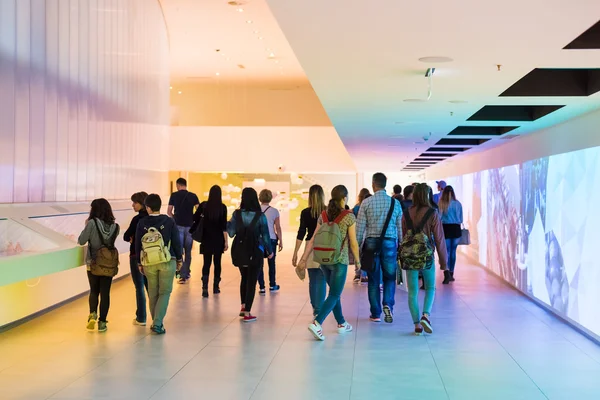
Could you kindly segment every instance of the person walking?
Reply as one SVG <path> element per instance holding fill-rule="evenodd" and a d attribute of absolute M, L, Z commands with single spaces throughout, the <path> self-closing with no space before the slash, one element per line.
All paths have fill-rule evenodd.
<path fill-rule="evenodd" d="M 166 315 L 176 273 L 183 266 L 182 255 L 183 250 L 180 241 L 180 236 L 175 223 L 169 216 L 161 214 L 162 200 L 158 194 L 151 194 L 146 197 L 145 205 L 149 216 L 139 221 L 135 234 L 136 252 L 139 271 L 145 275 L 148 281 L 149 307 L 153 321 L 151 327 L 151 331 L 156 334 L 161 335 L 166 333 L 163 322 Z"/>
<path fill-rule="evenodd" d="M 97 322 L 98 324 L 98 332 L 103 332 L 107 331 L 107 318 L 110 306 L 110 293 L 113 277 L 117 271 L 111 276 L 106 276 L 98 267 L 97 258 L 101 249 L 114 249 L 114 244 L 119 233 L 119 225 L 115 222 L 115 218 L 110 204 L 105 198 L 100 198 L 92 201 L 89 215 L 85 223 L 85 227 L 78 239 L 78 244 L 83 245 L 88 244 L 88 250 L 86 256 L 87 273 L 90 290 L 88 301 L 89 303 L 89 313 L 87 323 L 87 329 L 90 331 L 94 330 Z M 116 255 L 118 258 L 118 251 Z"/>
<path fill-rule="evenodd" d="M 317 226 L 318 220 L 322 213 L 326 208 L 324 190 L 320 185 L 312 185 L 309 190 L 308 207 L 301 211 L 300 224 L 298 231 L 297 238 L 292 260 L 292 265 L 298 268 L 298 253 L 303 242 L 309 243 L 313 236 Z M 307 257 L 307 262 L 306 267 L 308 272 L 309 282 L 309 295 L 314 317 L 318 315 L 326 296 L 326 283 L 324 274 L 319 264 L 313 261 L 311 253 Z"/>
<path fill-rule="evenodd" d="M 222 190 L 220 186 L 215 185 L 211 187 L 207 201 L 201 203 L 194 215 L 193 224 L 189 231 L 192 233 L 202 224 L 202 240 L 200 246 L 200 252 L 203 256 L 202 283 L 202 298 L 209 298 L 209 291 L 208 291 L 211 266 L 214 262 L 213 294 L 219 294 L 222 268 L 221 262 L 223 253 L 228 250 L 227 219 L 227 207 L 222 201 Z"/>
<path fill-rule="evenodd" d="M 256 191 L 252 188 L 246 188 L 242 191 L 240 208 L 234 212 L 231 219 L 227 224 L 227 231 L 230 237 L 234 239 L 231 252 L 234 266 L 238 267 L 241 275 L 240 288 L 241 307 L 240 314 L 244 322 L 255 322 L 258 318 L 250 313 L 254 301 L 259 271 L 264 266 L 264 254 L 270 259 L 274 256 L 266 217 L 262 212 Z"/>
<path fill-rule="evenodd" d="M 385 190 L 387 179 L 383 173 L 375 173 L 372 179 L 374 195 L 363 201 L 358 214 L 356 231 L 358 243 L 362 244 L 362 253 L 371 255 L 372 265 L 366 266 L 368 278 L 368 293 L 370 305 L 370 321 L 375 322 L 381 322 L 381 312 L 385 315 L 384 319 L 386 323 L 393 323 L 393 310 L 395 303 L 395 297 L 397 273 L 397 256 L 398 244 L 402 237 L 402 210 L 399 202 L 388 195 Z M 383 303 L 380 285 L 383 279 Z"/>
<path fill-rule="evenodd" d="M 350 253 L 350 263 L 355 265 L 355 275 L 353 281 L 355 283 L 363 283 L 368 282 L 367 272 L 361 271 L 353 257 Z M 352 210 L 355 217 L 357 217 L 360 209 L 360 206 L 364 200 L 372 196 L 368 188 L 363 188 L 359 193 L 357 203 Z"/>
<path fill-rule="evenodd" d="M 148 288 L 147 278 L 141 273 L 138 267 L 138 259 L 135 250 L 135 235 L 139 221 L 148 216 L 145 205 L 145 201 L 148 195 L 146 192 L 138 192 L 131 195 L 132 206 L 133 210 L 138 213 L 132 219 L 128 228 L 124 233 L 123 240 L 130 243 L 130 267 L 131 277 L 135 287 L 136 297 L 136 317 L 133 321 L 133 325 L 145 326 L 147 318 L 146 301 L 146 295 Z"/>
<path fill-rule="evenodd" d="M 435 296 L 435 265 L 433 254 L 433 243 L 438 253 L 441 270 L 447 270 L 447 254 L 441 219 L 436 209 L 431 206 L 429 188 L 426 184 L 422 183 L 415 186 L 413 194 L 413 204 L 404 215 L 402 219 L 403 230 L 406 234 L 406 241 L 419 231 L 425 234 L 431 247 L 431 257 L 427 264 L 419 265 L 414 269 L 407 269 L 405 265 L 408 291 L 408 305 L 414 325 L 415 334 L 420 335 L 424 330 L 429 334 L 433 333 L 433 329 L 430 316 Z M 425 295 L 422 314 L 420 314 L 418 301 L 419 283 L 419 275 L 422 271 L 425 290 Z"/>
<path fill-rule="evenodd" d="M 270 205 L 273 198 L 272 191 L 265 189 L 260 192 L 259 197 L 262 212 L 266 216 L 271 240 L 271 245 L 274 252 L 272 258 L 268 259 L 269 281 L 269 291 L 272 293 L 279 291 L 281 286 L 276 283 L 276 254 L 277 248 L 280 253 L 283 249 L 283 242 L 280 215 L 279 210 L 278 210 Z M 264 275 L 264 270 L 260 268 L 258 277 L 259 289 L 259 295 L 266 295 L 266 289 Z"/>
<path fill-rule="evenodd" d="M 193 224 L 194 208 L 199 206 L 199 200 L 196 194 L 187 190 L 187 181 L 183 178 L 179 178 L 176 182 L 177 191 L 171 194 L 167 211 L 167 215 L 175 220 L 178 232 L 180 237 L 179 240 L 183 247 L 183 265 L 180 272 L 179 284 L 185 284 L 190 279 L 192 255 L 193 240 L 190 232 L 190 228 Z"/>
<path fill-rule="evenodd" d="M 454 274 L 456 263 L 458 243 L 462 235 L 463 211 L 462 204 L 456 198 L 454 190 L 452 186 L 446 186 L 438 204 L 446 243 L 448 263 L 448 270 L 444 272 L 444 279 L 442 283 L 445 284 L 455 281 Z"/>
<path fill-rule="evenodd" d="M 325 339 L 322 329 L 322 324 L 332 311 L 337 322 L 338 333 L 352 332 L 353 328 L 344 318 L 342 310 L 341 297 L 346 279 L 349 262 L 348 248 L 351 249 L 360 268 L 359 249 L 356 237 L 356 219 L 353 213 L 345 209 L 348 199 L 348 189 L 342 185 L 338 185 L 331 191 L 331 199 L 326 209 L 319 218 L 316 233 L 306 247 L 299 264 L 301 268 L 305 268 L 308 262 L 308 258 L 312 253 L 323 260 L 329 260 L 328 264 L 321 263 L 321 267 L 329 287 L 329 293 L 318 314 L 308 328 L 315 338 L 321 341 Z M 320 247 L 321 236 L 320 231 L 321 227 L 331 228 L 333 224 L 337 225 L 330 231 L 339 233 L 340 242 L 335 244 L 340 248 L 331 249 Z M 318 252 L 329 253 L 333 250 L 333 254 L 338 254 L 338 258 L 333 260 L 324 257 L 320 257 Z M 323 233 L 323 237 L 327 240 L 331 235 Z"/>

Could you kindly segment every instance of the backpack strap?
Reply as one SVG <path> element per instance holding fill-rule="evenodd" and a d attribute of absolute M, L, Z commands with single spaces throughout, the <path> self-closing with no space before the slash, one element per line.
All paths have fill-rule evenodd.
<path fill-rule="evenodd" d="M 257 224 L 259 220 L 262 215 L 262 213 L 256 212 L 255 211 L 255 215 L 251 223 L 248 227 L 249 229 L 254 230 L 254 229 Z"/>
<path fill-rule="evenodd" d="M 329 222 L 328 215 L 327 217 L 327 212 L 325 211 L 323 211 L 321 215 L 322 220 L 324 224 Z"/>
<path fill-rule="evenodd" d="M 344 217 L 352 213 L 352 211 L 347 210 L 343 210 L 345 211 L 342 211 L 334 221 L 334 222 L 338 224 L 342 221 Z"/>
<path fill-rule="evenodd" d="M 420 222 L 416 227 L 414 231 L 414 233 L 420 233 L 423 229 L 425 225 L 429 219 L 436 211 L 435 209 L 431 208 L 429 208 L 429 209 L 425 214 L 421 221 Z"/>
<path fill-rule="evenodd" d="M 410 216 L 410 213 L 408 208 L 404 214 L 403 213 L 408 230 L 414 230 L 413 222 Z"/>

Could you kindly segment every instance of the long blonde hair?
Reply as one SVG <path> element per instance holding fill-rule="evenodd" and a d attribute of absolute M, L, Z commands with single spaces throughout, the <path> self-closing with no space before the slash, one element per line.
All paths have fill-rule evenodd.
<path fill-rule="evenodd" d="M 446 188 L 444 189 L 442 194 L 438 203 L 440 213 L 444 214 L 447 213 L 451 202 L 456 200 L 455 192 L 454 191 L 452 186 L 446 186 Z"/>
<path fill-rule="evenodd" d="M 325 200 L 325 196 L 323 188 L 319 185 L 314 185 L 310 187 L 309 192 L 308 204 L 311 211 L 311 216 L 316 219 L 320 216 L 322 212 L 326 209 Z"/>

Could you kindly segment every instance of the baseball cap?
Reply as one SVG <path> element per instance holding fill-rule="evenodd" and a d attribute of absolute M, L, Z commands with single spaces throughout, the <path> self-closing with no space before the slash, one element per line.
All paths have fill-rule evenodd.
<path fill-rule="evenodd" d="M 441 189 L 445 189 L 445 188 L 447 185 L 447 183 L 443 180 L 439 181 L 436 181 L 436 182 Z"/>

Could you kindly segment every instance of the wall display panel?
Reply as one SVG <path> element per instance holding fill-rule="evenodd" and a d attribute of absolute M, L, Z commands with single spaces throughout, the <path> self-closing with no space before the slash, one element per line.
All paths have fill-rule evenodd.
<path fill-rule="evenodd" d="M 169 100 L 168 35 L 158 0 L 0 0 L 0 174 L 0 203 L 79 201 L 100 197 L 111 199 L 127 198 L 135 190 L 164 193 L 168 167 L 168 153 L 156 155 L 156 149 L 169 149 Z"/>
<path fill-rule="evenodd" d="M 557 313 L 579 324 L 596 335 L 600 335 L 600 313 L 597 306 L 600 302 L 600 261 L 597 256 L 597 227 L 600 223 L 600 214 L 596 212 L 596 200 L 600 194 L 600 189 L 597 184 L 600 179 L 600 146 L 579 151 L 556 155 L 529 161 L 516 165 L 474 173 L 446 179 L 447 183 L 453 186 L 458 198 L 463 203 L 465 224 L 470 228 L 472 244 L 468 246 L 461 246 L 462 251 L 518 289 L 548 305 Z"/>

